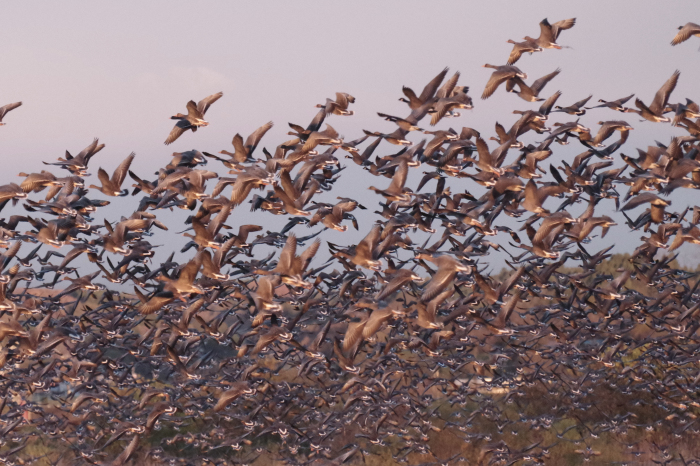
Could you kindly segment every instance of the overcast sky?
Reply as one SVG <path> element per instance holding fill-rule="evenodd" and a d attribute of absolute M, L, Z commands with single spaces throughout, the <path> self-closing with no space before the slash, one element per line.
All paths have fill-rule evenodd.
<path fill-rule="evenodd" d="M 376 116 L 377 111 L 405 116 L 409 109 L 399 101 L 403 84 L 418 91 L 445 66 L 462 73 L 460 84 L 469 85 L 476 107 L 459 118 L 442 120 L 438 128 L 470 126 L 491 137 L 496 120 L 509 126 L 517 119 L 512 110 L 537 108 L 502 89 L 486 102 L 478 99 L 491 73 L 482 64 L 504 64 L 512 47 L 506 40 L 539 35 L 539 21 L 546 17 L 552 22 L 576 16 L 577 26 L 561 34 L 558 43 L 571 47 L 524 56 L 517 64 L 532 80 L 561 67 L 562 73 L 545 87 L 545 97 L 561 89 L 560 104 L 570 104 L 592 93 L 595 99 L 613 100 L 634 93 L 647 103 L 677 68 L 682 72 L 671 102 L 687 97 L 700 102 L 700 39 L 694 38 L 676 47 L 669 45 L 679 26 L 689 21 L 700 22 L 700 3 L 695 0 L 682 1 L 496 2 L 431 1 L 277 2 L 199 2 L 170 0 L 142 2 L 14 2 L 3 5 L 0 104 L 22 100 L 24 105 L 6 117 L 7 126 L 0 128 L 0 143 L 6 175 L 3 182 L 18 181 L 17 172 L 42 170 L 42 161 L 53 161 L 68 149 L 75 154 L 98 136 L 107 147 L 91 162 L 93 174 L 99 165 L 111 172 L 130 151 L 137 152 L 133 170 L 146 176 L 167 163 L 173 151 L 196 149 L 213 152 L 228 148 L 236 131 L 245 136 L 270 119 L 276 124 L 260 144 L 271 149 L 287 139 L 288 121 L 306 125 L 317 111 L 314 106 L 340 90 L 356 96 L 355 117 L 327 119 L 347 140 L 359 137 L 363 128 L 389 132 L 396 127 Z M 634 149 L 684 133 L 667 125 L 639 121 L 639 117 L 602 110 L 587 113 L 581 121 L 595 131 L 597 121 L 624 118 L 636 128 L 622 151 L 636 156 Z M 188 132 L 168 148 L 162 144 L 173 125 L 170 115 L 185 111 L 185 103 L 219 91 L 225 94 L 207 113 L 210 126 L 195 133 Z M 352 165 L 330 198 L 344 194 L 362 172 Z M 582 146 L 556 147 L 552 162 L 579 154 Z M 381 198 L 363 190 L 356 195 L 361 201 L 375 204 Z M 117 200 L 128 216 L 138 201 Z M 379 155 L 395 152 L 395 147 L 382 143 Z M 528 144 L 543 137 L 529 134 L 522 139 Z M 571 121 L 568 115 L 558 114 L 559 121 Z M 688 194 L 686 202 L 697 202 Z"/>

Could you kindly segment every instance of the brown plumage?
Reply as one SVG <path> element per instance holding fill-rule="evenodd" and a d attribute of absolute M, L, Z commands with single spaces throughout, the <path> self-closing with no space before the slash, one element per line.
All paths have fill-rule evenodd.
<path fill-rule="evenodd" d="M 570 29 L 576 24 L 576 18 L 572 18 L 560 21 L 550 24 L 546 18 L 540 22 L 540 28 L 541 30 L 540 35 L 536 41 L 539 46 L 543 48 L 551 48 L 560 49 L 563 48 L 556 43 L 561 31 Z"/>
<path fill-rule="evenodd" d="M 417 110 L 427 104 L 432 100 L 445 77 L 449 69 L 450 68 L 445 68 L 426 85 L 419 96 L 417 96 L 412 89 L 405 86 L 401 89 L 408 100 L 405 98 L 400 98 L 399 100 L 408 104 L 412 110 Z"/>
<path fill-rule="evenodd" d="M 178 120 L 163 144 L 169 145 L 179 138 L 185 131 L 190 130 L 194 132 L 201 126 L 207 126 L 208 122 L 204 120 L 204 116 L 211 105 L 223 96 L 222 91 L 202 99 L 198 104 L 193 101 L 189 101 L 186 106 L 188 111 L 187 115 L 179 113 L 171 117 L 171 119 Z"/>
<path fill-rule="evenodd" d="M 17 102 L 5 105 L 1 107 L 0 108 L 0 127 L 1 125 L 5 125 L 7 124 L 2 121 L 8 112 L 17 108 L 22 105 L 22 101 L 18 102 Z"/>
<path fill-rule="evenodd" d="M 102 186 L 100 187 L 94 185 L 90 185 L 90 189 L 96 189 L 108 196 L 124 196 L 128 195 L 128 190 L 121 190 L 121 186 L 132 162 L 135 156 L 133 151 L 116 169 L 110 178 L 107 172 L 103 169 L 99 167 L 98 174 L 98 178 L 101 182 Z"/>
<path fill-rule="evenodd" d="M 171 303 L 175 300 L 175 294 L 171 291 L 162 291 L 156 292 L 149 296 L 145 296 L 138 288 L 134 287 L 135 292 L 141 302 L 140 306 L 138 306 L 138 309 L 141 314 L 147 315 L 156 312 Z"/>
<path fill-rule="evenodd" d="M 625 204 L 620 210 L 623 211 L 634 209 L 634 208 L 646 203 L 650 203 L 656 206 L 667 206 L 671 204 L 671 201 L 666 201 L 664 200 L 654 193 L 644 193 L 638 195 L 634 197 Z"/>
<path fill-rule="evenodd" d="M 218 399 L 216 404 L 213 409 L 214 412 L 219 412 L 223 410 L 231 403 L 242 396 L 254 394 L 256 390 L 250 387 L 247 382 L 234 382 L 229 390 L 222 392 Z"/>
<path fill-rule="evenodd" d="M 634 129 L 627 122 L 620 120 L 615 120 L 611 121 L 597 122 L 602 125 L 592 142 L 593 146 L 599 146 L 612 135 L 614 131 L 618 131 L 622 134 L 620 136 L 623 141 L 626 141 L 630 130 Z"/>
<path fill-rule="evenodd" d="M 589 95 L 589 96 L 571 105 L 566 107 L 556 106 L 554 112 L 564 112 L 571 115 L 576 115 L 580 116 L 586 113 L 585 105 L 590 99 L 593 95 Z"/>
<path fill-rule="evenodd" d="M 543 206 L 545 200 L 550 196 L 562 193 L 566 189 L 559 185 L 549 185 L 538 188 L 534 181 L 531 178 L 526 185 L 524 192 L 524 199 L 521 206 L 531 212 L 539 214 L 548 212 Z"/>
<path fill-rule="evenodd" d="M 628 109 L 627 112 L 636 113 L 640 115 L 647 120 L 654 122 L 670 122 L 671 119 L 663 116 L 671 93 L 672 93 L 676 86 L 680 75 L 680 71 L 676 70 L 673 74 L 656 93 L 652 103 L 648 106 L 638 98 L 635 101 L 635 105 L 641 110 L 636 110 Z"/>
<path fill-rule="evenodd" d="M 518 68 L 514 66 L 497 66 L 486 64 L 482 67 L 491 68 L 495 70 L 490 77 L 482 94 L 481 98 L 486 99 L 492 95 L 500 85 L 507 81 L 516 77 L 523 79 L 527 79 L 527 74 L 523 72 Z"/>
<path fill-rule="evenodd" d="M 390 279 L 378 293 L 375 297 L 376 301 L 380 301 L 390 296 L 399 289 L 403 288 L 406 284 L 416 280 L 421 280 L 420 276 L 416 274 L 411 270 L 405 269 L 399 269 Z"/>
<path fill-rule="evenodd" d="M 507 65 L 512 65 L 516 63 L 524 53 L 529 53 L 540 52 L 544 49 L 539 45 L 537 41 L 531 38 L 527 38 L 522 42 L 516 42 L 512 40 L 506 41 L 509 43 L 514 44 L 513 48 L 508 58 Z"/>
<path fill-rule="evenodd" d="M 428 284 L 424 288 L 421 297 L 421 302 L 427 302 L 431 300 L 439 294 L 448 286 L 449 286 L 458 272 L 471 273 L 471 267 L 465 265 L 449 255 L 434 256 L 426 254 L 420 254 L 415 258 L 427 260 L 436 264 L 438 268 Z"/>
<path fill-rule="evenodd" d="M 562 71 L 558 68 L 553 72 L 546 75 L 536 80 L 529 86 L 519 77 L 514 77 L 507 82 L 506 88 L 508 92 L 514 92 L 524 100 L 531 102 L 546 100 L 538 96 L 547 83 L 559 74 Z M 515 92 L 514 87 L 517 83 L 520 91 Z"/>
<path fill-rule="evenodd" d="M 676 35 L 671 42 L 671 45 L 675 46 L 687 40 L 693 36 L 700 37 L 700 25 L 691 22 L 687 22 L 684 26 L 678 26 L 679 31 Z"/>
<path fill-rule="evenodd" d="M 590 107 L 586 107 L 586 109 L 590 109 L 597 108 L 606 107 L 617 111 L 624 112 L 628 109 L 622 105 L 624 104 L 634 96 L 634 94 L 612 101 L 606 101 L 602 99 L 597 100 L 602 104 L 596 106 Z"/>
<path fill-rule="evenodd" d="M 281 327 L 273 327 L 267 332 L 259 337 L 257 342 L 250 354 L 255 355 L 259 353 L 263 350 L 268 346 L 276 341 L 286 342 L 292 340 L 293 334 L 289 332 L 285 329 Z"/>
<path fill-rule="evenodd" d="M 241 135 L 237 133 L 234 137 L 232 141 L 235 150 L 234 154 L 225 150 L 220 151 L 221 154 L 228 155 L 234 162 L 239 163 L 252 162 L 256 161 L 252 157 L 254 151 L 262 138 L 274 125 L 272 121 L 270 121 L 259 128 L 247 137 L 245 144 Z"/>
<path fill-rule="evenodd" d="M 390 186 L 383 190 L 372 186 L 368 188 L 383 196 L 388 200 L 392 202 L 397 201 L 406 201 L 411 198 L 409 194 L 404 188 L 408 174 L 409 166 L 408 162 L 404 160 L 400 162 L 393 176 Z"/>
<path fill-rule="evenodd" d="M 233 184 L 233 189 L 231 195 L 231 201 L 233 206 L 237 206 L 243 202 L 253 188 L 272 184 L 274 180 L 272 173 L 263 168 L 255 166 L 251 166 L 239 173 Z M 212 196 L 217 195 L 217 194 L 212 193 Z M 216 187 L 214 191 L 216 192 Z"/>

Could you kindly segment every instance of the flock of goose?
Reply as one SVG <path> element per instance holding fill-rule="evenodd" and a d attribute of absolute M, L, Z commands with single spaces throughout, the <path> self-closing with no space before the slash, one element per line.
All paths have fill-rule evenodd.
<path fill-rule="evenodd" d="M 527 102 L 542 102 L 539 108 L 521 111 L 509 131 L 498 123 L 490 144 L 483 129 L 424 129 L 418 126 L 428 115 L 431 127 L 474 106 L 467 87 L 445 68 L 418 93 L 404 86 L 405 116 L 378 115 L 397 126 L 393 133 L 370 132 L 347 142 L 326 120 L 353 114 L 354 97 L 344 92 L 325 100 L 308 127 L 290 123 L 292 137 L 271 152 L 257 147 L 273 125 L 270 121 L 245 139 L 236 133 L 232 152 L 180 152 L 152 178 L 131 172 L 132 152 L 112 173 L 98 168 L 99 185 L 85 185 L 89 173 L 104 146 L 97 139 L 75 156 L 67 152 L 46 171 L 20 174 L 23 181 L 0 186 L 0 206 L 22 202 L 26 215 L 13 215 L 0 223 L 0 310 L 0 461 L 4 464 L 346 464 L 577 464 L 578 460 L 622 464 L 700 464 L 697 441 L 700 430 L 700 296 L 698 274 L 677 267 L 675 251 L 685 243 L 700 243 L 700 206 L 671 210 L 667 195 L 675 190 L 700 188 L 700 107 L 689 99 L 669 104 L 680 74 L 677 70 L 650 101 L 637 98 L 633 109 L 624 106 L 634 95 L 586 107 L 591 97 L 559 107 L 560 92 L 540 97 L 559 69 L 527 85 L 528 75 L 513 65 L 525 54 L 560 48 L 559 35 L 576 24 L 574 18 L 550 24 L 545 18 L 539 37 L 516 42 L 505 66 L 495 66 L 481 99 L 493 95 L 501 85 Z M 361 226 L 352 212 L 366 207 L 351 198 L 330 194 L 347 158 L 376 178 L 379 221 Z M 633 127 L 611 113 L 635 113 L 649 122 L 668 123 L 688 133 L 638 150 L 636 159 L 619 152 Z M 175 262 L 170 250 L 159 256 L 148 239 L 154 229 L 169 229 L 157 217 L 159 209 L 186 209 L 187 263 Z M 207 125 L 205 114 L 223 93 L 187 103 L 165 144 Z M 592 239 L 612 229 L 627 240 L 642 236 L 634 252 L 616 263 L 613 275 L 600 269 L 612 261 L 610 248 L 594 251 Z M 139 207 L 127 217 L 94 223 L 95 212 L 110 202 L 94 198 L 129 196 L 128 175 Z M 350 225 L 367 233 L 357 245 L 321 242 L 325 229 L 345 232 Z M 583 153 L 557 167 L 546 163 L 558 143 L 581 145 Z M 505 271 L 490 273 L 486 258 L 492 250 L 504 251 L 509 257 Z M 263 231 L 253 220 L 268 213 L 282 216 L 279 232 Z M 673 40 L 673 46 L 700 34 L 700 26 L 688 22 Z M 601 116 L 596 132 L 573 118 L 591 112 Z M 425 174 L 415 190 L 406 185 L 410 170 Z M 228 177 L 203 167 L 208 161 L 229 170 Z M 477 199 L 467 188 L 478 182 L 487 193 Z M 526 144 L 520 139 L 531 130 L 541 142 Z M 0 121 L 20 104 L 0 107 Z M 328 262 L 315 257 L 322 246 L 330 251 Z M 71 266 L 82 255 L 88 271 Z M 419 244 L 409 238 L 420 234 L 430 238 Z"/>

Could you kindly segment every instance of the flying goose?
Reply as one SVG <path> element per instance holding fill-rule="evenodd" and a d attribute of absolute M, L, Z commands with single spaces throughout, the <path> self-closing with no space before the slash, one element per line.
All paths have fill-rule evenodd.
<path fill-rule="evenodd" d="M 538 113 L 547 117 L 551 112 L 553 107 L 561 95 L 561 91 L 557 91 L 544 101 L 538 109 Z"/>
<path fill-rule="evenodd" d="M 233 183 L 233 189 L 231 195 L 231 201 L 233 206 L 237 206 L 243 202 L 254 187 L 260 187 L 274 183 L 274 174 L 269 172 L 265 169 L 257 166 L 250 166 L 238 174 L 237 177 Z M 217 191 L 217 187 L 212 194 L 212 196 L 219 195 L 213 193 Z"/>
<path fill-rule="evenodd" d="M 324 109 L 326 114 L 328 115 L 332 114 L 346 116 L 354 115 L 354 111 L 348 109 L 350 103 L 354 103 L 356 99 L 351 94 L 340 92 L 336 92 L 336 101 L 327 98 L 325 104 L 319 104 L 315 107 Z"/>
<path fill-rule="evenodd" d="M 460 261 L 449 255 L 433 255 L 422 253 L 416 256 L 417 260 L 423 259 L 432 262 L 437 265 L 438 269 L 424 288 L 420 300 L 425 303 L 431 300 L 437 296 L 446 288 L 451 284 L 458 272 L 471 273 L 472 267 L 465 265 Z"/>
<path fill-rule="evenodd" d="M 519 85 L 519 91 L 515 93 L 524 100 L 531 102 L 539 101 L 543 101 L 546 99 L 539 98 L 539 94 L 547 83 L 557 76 L 562 70 L 558 68 L 553 72 L 548 74 L 538 79 L 530 86 L 526 85 L 524 81 L 519 77 L 508 80 L 506 87 L 507 92 L 514 92 L 514 85 Z"/>
<path fill-rule="evenodd" d="M 8 112 L 17 108 L 22 105 L 22 101 L 18 102 L 17 102 L 5 105 L 1 107 L 0 108 L 0 126 L 5 125 L 6 125 L 6 123 L 2 121 L 5 116 Z"/>
<path fill-rule="evenodd" d="M 408 175 L 409 167 L 409 163 L 404 160 L 398 164 L 398 166 L 392 178 L 392 181 L 389 187 L 384 190 L 371 186 L 368 188 L 383 196 L 388 200 L 392 202 L 397 201 L 406 201 L 410 199 L 410 194 L 404 187 Z"/>
<path fill-rule="evenodd" d="M 223 96 L 222 91 L 202 99 L 198 104 L 193 101 L 189 101 L 186 106 L 188 112 L 187 115 L 179 113 L 170 118 L 174 120 L 178 120 L 163 144 L 169 145 L 180 137 L 185 131 L 190 130 L 194 132 L 201 126 L 207 126 L 208 122 L 204 120 L 204 116 L 211 105 Z"/>
<path fill-rule="evenodd" d="M 523 42 L 516 42 L 512 40 L 508 40 L 507 43 L 514 44 L 513 48 L 508 58 L 507 65 L 513 65 L 519 60 L 523 53 L 529 53 L 540 52 L 544 50 L 535 39 L 530 38 L 526 38 Z"/>
<path fill-rule="evenodd" d="M 555 22 L 554 24 L 550 24 L 546 18 L 540 22 L 540 27 L 541 31 L 540 35 L 536 40 L 540 47 L 545 48 L 549 48 L 562 49 L 556 42 L 562 30 L 567 30 L 573 27 L 576 22 L 576 18 L 572 18 Z M 526 37 L 526 39 L 532 39 L 527 37 Z"/>
<path fill-rule="evenodd" d="M 373 270 L 379 271 L 381 267 L 381 263 L 378 259 L 378 245 L 381 234 L 381 226 L 375 225 L 360 243 L 354 247 L 354 254 L 343 251 L 336 251 L 333 256 L 348 259 L 354 264 Z"/>
<path fill-rule="evenodd" d="M 506 66 L 498 66 L 486 64 L 482 67 L 490 68 L 495 70 L 490 77 L 482 94 L 481 98 L 486 99 L 492 95 L 501 84 L 516 77 L 523 79 L 527 79 L 527 74 L 523 72 L 518 68 L 514 66 L 504 65 Z"/>
<path fill-rule="evenodd" d="M 319 145 L 327 145 L 342 144 L 342 140 L 336 130 L 326 123 L 326 129 L 323 131 L 314 131 L 309 134 L 303 146 L 303 150 L 307 152 L 311 151 Z M 297 133 L 289 133 L 293 135 Z"/>
<path fill-rule="evenodd" d="M 156 312 L 165 306 L 175 301 L 175 295 L 172 291 L 164 290 L 155 292 L 149 296 L 144 295 L 136 286 L 134 290 L 141 303 L 138 307 L 139 312 L 144 315 L 148 315 Z"/>
<path fill-rule="evenodd" d="M 98 172 L 98 177 L 101 182 L 102 186 L 100 187 L 93 185 L 88 186 L 92 189 L 96 189 L 108 196 L 125 196 L 129 193 L 128 189 L 121 190 L 121 186 L 135 155 L 133 151 L 117 168 L 114 172 L 111 179 L 105 169 L 99 168 Z"/>
<path fill-rule="evenodd" d="M 657 92 L 651 104 L 647 107 L 638 97 L 635 101 L 635 104 L 640 110 L 627 109 L 626 112 L 638 114 L 648 121 L 657 122 L 670 122 L 671 119 L 662 115 L 666 110 L 667 105 L 670 95 L 676 87 L 678 79 L 680 75 L 680 71 L 676 70 L 672 75 Z"/>
<path fill-rule="evenodd" d="M 46 165 L 54 165 L 59 166 L 68 170 L 74 175 L 81 176 L 87 176 L 87 167 L 90 160 L 96 153 L 102 150 L 106 146 L 103 144 L 99 144 L 98 138 L 95 138 L 91 144 L 74 157 L 67 150 L 64 158 L 59 157 L 58 162 L 54 163 L 42 162 Z"/>
<path fill-rule="evenodd" d="M 423 131 L 423 129 L 416 126 L 407 120 L 402 118 L 378 112 L 378 115 L 388 121 L 395 123 L 402 129 L 406 131 Z M 365 135 L 365 138 L 369 137 L 369 135 Z"/>
<path fill-rule="evenodd" d="M 610 108 L 610 109 L 622 112 L 626 112 L 627 108 L 622 105 L 632 98 L 635 95 L 633 94 L 613 101 L 606 101 L 602 99 L 597 100 L 602 104 L 596 106 L 590 107 L 584 107 L 587 109 L 599 108 L 604 107 Z"/>
<path fill-rule="evenodd" d="M 220 153 L 229 156 L 233 162 L 240 164 L 243 163 L 255 162 L 256 160 L 252 158 L 252 155 L 263 136 L 273 127 L 274 123 L 270 121 L 260 127 L 250 135 L 249 135 L 244 144 L 241 134 L 237 133 L 234 137 L 232 141 L 235 150 L 234 154 L 225 150 L 221 150 Z M 235 168 L 231 165 L 231 161 L 224 161 L 224 164 L 230 168 Z M 222 159 L 211 154 L 205 153 L 205 155 L 221 160 Z"/>
<path fill-rule="evenodd" d="M 671 42 L 671 45 L 675 46 L 687 40 L 693 36 L 700 37 L 700 25 L 691 22 L 687 22 L 684 26 L 678 26 L 679 31 L 676 35 Z"/>
<path fill-rule="evenodd" d="M 248 382 L 241 381 L 233 383 L 231 388 L 225 391 L 220 394 L 216 404 L 213 409 L 214 412 L 218 412 L 223 410 L 231 403 L 242 396 L 255 394 L 256 390 L 250 387 Z"/>
<path fill-rule="evenodd" d="M 576 115 L 580 116 L 586 114 L 585 104 L 591 99 L 592 95 L 589 95 L 588 97 L 581 100 L 567 107 L 555 106 L 555 110 L 552 112 L 564 112 L 571 115 Z"/>
<path fill-rule="evenodd" d="M 398 100 L 407 103 L 412 110 L 416 110 L 420 108 L 431 101 L 445 77 L 449 69 L 450 68 L 445 68 L 425 86 L 420 95 L 421 96 L 417 96 L 412 89 L 405 86 L 401 89 L 408 100 L 405 97 Z"/>
<path fill-rule="evenodd" d="M 626 141 L 630 130 L 634 130 L 627 122 L 620 120 L 615 120 L 611 121 L 598 122 L 599 125 L 602 125 L 592 142 L 592 145 L 599 146 L 612 135 L 614 131 L 620 131 L 622 142 Z"/>
<path fill-rule="evenodd" d="M 303 276 L 311 261 L 320 247 L 320 241 L 316 240 L 299 256 L 296 255 L 297 243 L 297 237 L 290 233 L 280 255 L 277 265 L 271 273 L 278 274 L 281 276 L 281 281 L 287 285 L 295 287 L 309 288 L 313 285 L 303 280 Z"/>
<path fill-rule="evenodd" d="M 669 109 L 675 112 L 672 124 L 674 126 L 680 126 L 681 123 L 688 123 L 691 118 L 700 118 L 700 106 L 686 97 L 686 104 L 680 103 L 667 105 L 667 110 Z"/>
<path fill-rule="evenodd" d="M 280 173 L 280 180 L 281 186 L 277 182 L 273 183 L 273 188 L 275 195 L 284 205 L 285 210 L 292 215 L 301 215 L 306 216 L 311 215 L 309 211 L 304 210 L 305 205 L 310 201 L 312 197 L 318 190 L 320 185 L 317 180 L 311 179 L 303 192 L 299 192 L 292 181 L 288 171 L 283 169 Z"/>
<path fill-rule="evenodd" d="M 526 185 L 524 191 L 524 198 L 521 204 L 522 207 L 531 212 L 538 214 L 548 212 L 543 206 L 546 199 L 550 196 L 560 194 L 566 189 L 557 184 L 544 186 L 539 189 L 531 178 Z"/>
<path fill-rule="evenodd" d="M 177 278 L 173 279 L 163 274 L 157 278 L 164 283 L 164 290 L 172 292 L 175 297 L 186 303 L 186 295 L 195 294 L 201 294 L 205 291 L 199 286 L 194 283 L 202 264 L 202 256 L 197 255 L 182 267 Z"/>
<path fill-rule="evenodd" d="M 354 216 L 349 213 L 358 207 L 364 211 L 365 207 L 350 199 L 343 199 L 335 205 L 325 204 L 316 204 L 312 207 L 317 211 L 308 222 L 309 227 L 316 225 L 320 222 L 327 228 L 342 232 L 347 231 L 347 225 L 340 225 L 345 218 L 353 221 L 353 225 L 358 229 L 357 221 Z"/>

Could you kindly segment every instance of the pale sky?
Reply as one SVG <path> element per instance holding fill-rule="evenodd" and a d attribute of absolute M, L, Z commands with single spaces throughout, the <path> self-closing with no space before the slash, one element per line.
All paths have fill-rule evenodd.
<path fill-rule="evenodd" d="M 487 101 L 478 99 L 491 73 L 482 64 L 504 64 L 512 47 L 506 40 L 539 35 L 539 21 L 578 18 L 575 28 L 562 32 L 558 42 L 570 48 L 523 56 L 516 65 L 529 75 L 528 82 L 561 67 L 562 71 L 543 91 L 545 97 L 561 89 L 560 104 L 568 105 L 593 93 L 593 99 L 613 100 L 634 93 L 647 103 L 677 68 L 682 74 L 670 101 L 700 100 L 700 39 L 694 38 L 676 47 L 669 45 L 679 26 L 689 21 L 700 22 L 699 1 L 485 2 L 442 1 L 320 2 L 190 2 L 169 0 L 142 2 L 14 2 L 3 5 L 0 105 L 21 100 L 25 104 L 5 117 L 6 126 L 0 127 L 0 147 L 6 164 L 3 183 L 21 180 L 16 173 L 40 170 L 68 150 L 75 154 L 97 137 L 107 146 L 91 161 L 91 174 L 100 166 L 111 172 L 131 150 L 138 154 L 131 169 L 146 177 L 169 161 L 173 151 L 196 149 L 213 152 L 228 148 L 236 131 L 245 136 L 270 119 L 276 124 L 259 145 L 271 149 L 287 139 L 288 121 L 306 126 L 317 110 L 314 106 L 341 90 L 356 96 L 355 117 L 331 117 L 327 121 L 349 140 L 362 136 L 362 129 L 391 132 L 396 126 L 377 117 L 376 111 L 405 116 L 409 109 L 400 101 L 402 84 L 418 91 L 445 66 L 462 73 L 460 84 L 470 86 L 475 108 L 459 118 L 445 119 L 436 128 L 471 126 L 490 138 L 496 120 L 508 127 L 517 119 L 512 110 L 538 108 L 501 89 Z M 598 121 L 624 118 L 636 128 L 621 152 L 636 156 L 635 149 L 685 133 L 666 124 L 641 122 L 638 116 L 602 110 L 591 111 L 580 120 L 595 131 Z M 173 125 L 170 115 L 185 111 L 185 103 L 219 91 L 225 94 L 208 112 L 209 127 L 186 133 L 170 147 L 162 144 Z M 389 185 L 361 172 L 351 161 L 340 184 L 322 200 L 331 200 L 352 188 L 361 174 L 365 184 Z M 582 145 L 555 146 L 555 154 L 543 167 L 584 151 Z M 130 215 L 139 198 L 117 199 L 117 215 Z M 363 189 L 354 196 L 373 210 L 381 198 Z M 251 215 L 234 221 L 257 222 L 244 204 L 235 213 Z M 383 142 L 377 155 L 394 154 L 396 148 Z M 523 138 L 525 144 L 543 139 L 531 133 Z M 551 121 L 572 121 L 568 115 L 559 114 Z M 340 241 L 334 232 L 331 240 L 347 244 L 350 234 Z M 693 191 L 681 202 L 694 204 Z M 470 183 L 459 187 L 481 192 Z M 265 221 L 282 222 L 265 213 Z M 420 167 L 412 179 L 431 167 Z M 366 221 L 359 234 L 370 230 Z M 616 154 L 615 167 L 623 163 Z"/>

